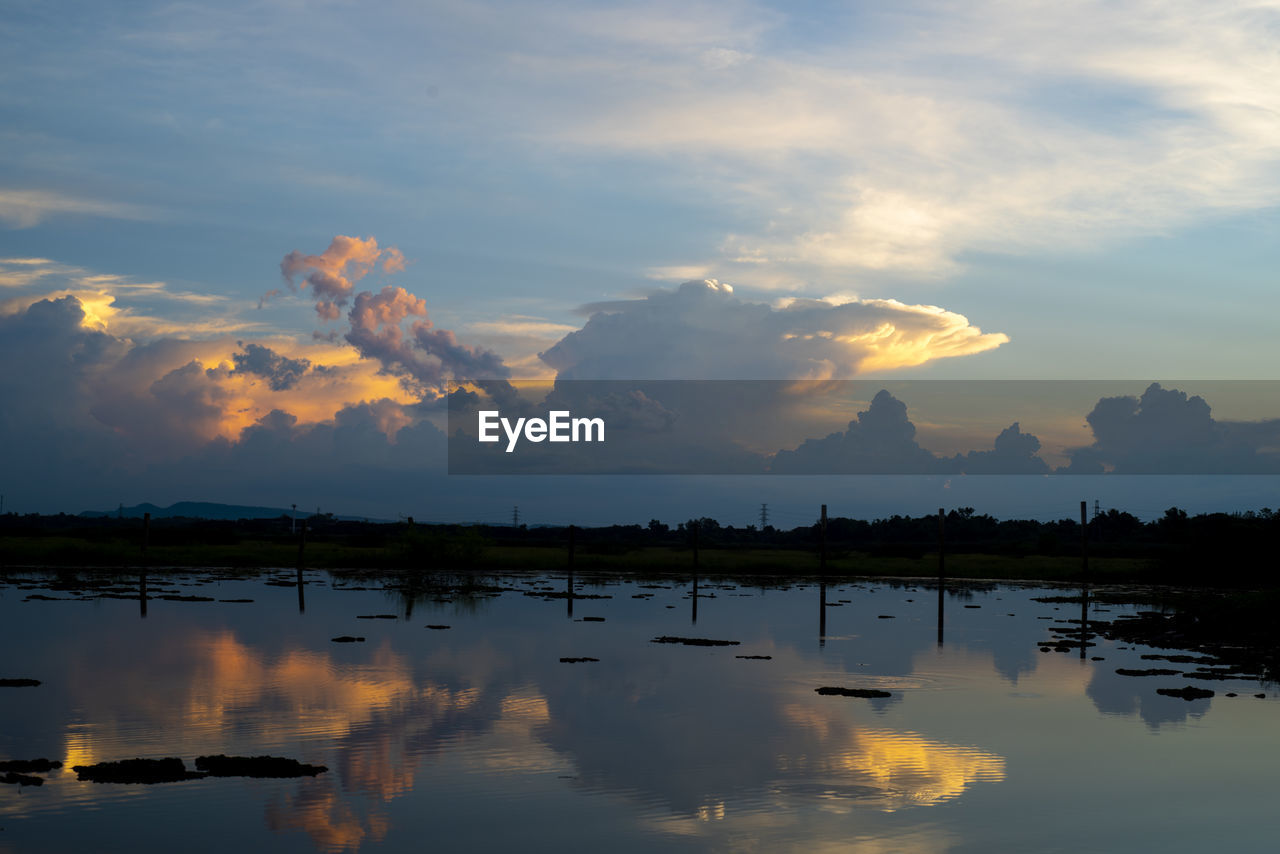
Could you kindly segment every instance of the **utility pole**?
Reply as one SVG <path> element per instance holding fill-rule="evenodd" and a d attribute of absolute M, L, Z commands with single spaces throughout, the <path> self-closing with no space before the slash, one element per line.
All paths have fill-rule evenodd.
<path fill-rule="evenodd" d="M 762 532 L 768 527 L 768 514 L 767 503 L 762 503 L 760 513 L 760 529 Z"/>
<path fill-rule="evenodd" d="M 821 509 L 820 532 L 821 536 L 820 559 L 820 565 L 821 571 L 825 573 L 826 569 L 827 547 L 827 504 L 822 504 Z"/>
<path fill-rule="evenodd" d="M 695 520 L 692 525 L 693 564 L 697 568 L 699 560 L 698 543 L 699 522 Z"/>
<path fill-rule="evenodd" d="M 513 507 L 513 529 L 519 529 L 519 510 L 518 505 Z"/>
<path fill-rule="evenodd" d="M 944 584 L 945 574 L 945 512 L 944 508 L 939 508 L 937 517 L 938 521 L 938 540 L 939 552 L 938 565 L 939 585 Z"/>
<path fill-rule="evenodd" d="M 1081 535 L 1082 573 L 1087 580 L 1089 571 L 1088 560 L 1088 521 L 1086 517 L 1087 509 L 1087 501 L 1080 501 Z"/>
<path fill-rule="evenodd" d="M 291 535 L 296 534 L 296 515 L 297 507 L 296 503 L 291 505 L 292 509 L 291 528 Z"/>

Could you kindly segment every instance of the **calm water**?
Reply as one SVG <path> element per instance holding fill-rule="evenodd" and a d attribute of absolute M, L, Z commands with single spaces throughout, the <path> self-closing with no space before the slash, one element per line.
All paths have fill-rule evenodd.
<path fill-rule="evenodd" d="M 946 596 L 944 642 L 938 642 L 938 591 L 908 584 L 852 583 L 826 585 L 803 583 L 779 590 L 701 578 L 696 601 L 688 578 L 653 581 L 576 579 L 577 600 L 525 594 L 566 591 L 564 576 L 508 575 L 486 579 L 502 591 L 434 591 L 415 598 L 309 571 L 304 604 L 286 572 L 249 578 L 151 574 L 145 618 L 128 577 L 113 590 L 61 589 L 44 576 L 11 576 L 0 589 L 0 677 L 40 679 L 39 687 L 0 688 L 0 758 L 62 760 L 41 787 L 0 786 L 0 851 L 587 851 L 1021 852 L 1275 850 L 1272 812 L 1280 784 L 1280 713 L 1271 684 L 1196 681 L 1218 696 L 1193 702 L 1157 695 L 1156 688 L 1188 685 L 1185 677 L 1125 677 L 1114 669 L 1173 665 L 1139 659 L 1151 649 L 1102 641 L 1087 654 L 1040 651 L 1054 622 L 1080 618 L 1079 605 L 1032 601 L 1063 590 L 1004 585 L 956 590 Z M 330 768 L 318 777 L 295 779 L 214 778 L 150 785 L 80 783 L 70 766 L 134 758 L 216 754 L 285 756 Z M 887 689 L 887 700 L 819 695 L 819 685 Z M 738 646 L 701 647 L 650 642 L 662 635 L 737 640 Z M 1102 605 L 1089 615 L 1113 620 L 1128 607 Z M 364 643 L 333 643 L 341 635 L 364 636 Z M 561 663 L 560 657 L 593 657 L 599 662 Z M 215 601 L 178 601 L 172 595 L 212 597 Z"/>

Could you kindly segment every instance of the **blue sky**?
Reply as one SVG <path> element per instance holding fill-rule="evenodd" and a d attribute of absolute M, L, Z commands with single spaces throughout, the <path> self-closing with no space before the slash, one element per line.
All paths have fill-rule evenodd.
<path fill-rule="evenodd" d="M 319 322 L 310 292 L 283 286 L 279 263 L 289 251 L 319 257 L 338 234 L 371 239 L 404 255 L 404 270 L 376 269 L 350 279 L 354 293 L 396 286 L 423 300 L 429 321 L 469 349 L 494 351 L 516 377 L 555 373 L 538 355 L 587 322 L 590 304 L 642 298 L 692 279 L 732 284 L 732 300 L 781 308 L 798 297 L 889 312 L 893 346 L 853 342 L 806 373 L 933 378 L 1274 379 L 1280 212 L 1280 4 L 1147 2 L 961 3 L 344 3 L 5 3 L 0 30 L 0 315 L 17 323 L 36 301 L 72 294 L 88 311 L 80 326 L 111 337 L 120 358 L 67 394 L 118 380 L 118 398 L 166 405 L 174 462 L 216 441 L 231 443 L 273 409 L 293 414 L 298 428 L 332 423 L 345 406 L 411 405 L 430 391 L 344 339 L 349 320 Z M 336 371 L 283 393 L 228 369 L 247 340 Z M 99 400 L 67 422 L 67 436 L 100 431 L 143 439 Z M 205 373 L 201 390 L 170 394 L 158 383 L 193 359 Z M 390 442 L 404 420 L 383 406 L 378 422 Z M 64 413 L 31 410 L 31 424 L 58 422 Z M 136 500 L 152 498 L 153 479 L 138 479 Z M 36 427 L 17 425 L 8 442 L 21 443 Z M 645 376 L 644 351 L 634 351 L 634 376 Z M 31 396 L 14 380 L 3 393 Z M 710 363 L 689 362 L 690 379 Z"/>

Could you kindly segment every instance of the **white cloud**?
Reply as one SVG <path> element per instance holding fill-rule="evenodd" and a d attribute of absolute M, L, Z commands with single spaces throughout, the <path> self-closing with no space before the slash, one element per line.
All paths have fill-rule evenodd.
<path fill-rule="evenodd" d="M 108 202 L 74 197 L 59 193 L 41 190 L 0 189 L 0 219 L 17 228 L 30 228 L 56 215 L 73 214 L 122 219 L 145 219 L 150 215 L 140 206 L 116 202 Z"/>
<path fill-rule="evenodd" d="M 566 324 L 557 323 L 540 318 L 523 315 L 508 315 L 493 321 L 481 321 L 470 324 L 469 329 L 478 333 L 516 336 L 551 337 L 560 336 L 575 331 L 578 327 Z"/>
<path fill-rule="evenodd" d="M 591 17 L 592 40 L 518 48 L 508 58 L 520 76 L 514 92 L 540 110 L 526 113 L 518 133 L 556 147 L 658 161 L 671 179 L 752 214 L 757 226 L 731 232 L 720 252 L 683 267 L 737 277 L 744 264 L 767 265 L 773 272 L 751 274 L 752 280 L 783 287 L 815 269 L 903 271 L 920 276 L 955 272 L 967 252 L 1075 251 L 1180 228 L 1213 217 L 1274 206 L 1280 193 L 1280 64 L 1274 47 L 1280 36 L 1280 3 L 1094 2 L 1066 5 L 991 1 L 956 5 L 928 3 L 866 11 L 859 26 L 834 22 L 810 44 L 794 38 L 802 20 L 743 3 L 714 21 L 702 10 L 660 12 L 647 20 L 663 25 L 632 29 L 648 13 L 630 5 Z"/>
<path fill-rule="evenodd" d="M 659 281 L 672 282 L 686 281 L 692 279 L 704 279 L 711 275 L 711 266 L 706 264 L 693 264 L 691 265 L 674 265 L 650 267 L 645 274 L 646 278 Z"/>
<path fill-rule="evenodd" d="M 662 291 L 640 300 L 615 302 L 596 312 L 582 329 L 568 335 L 541 356 L 564 379 L 842 379 L 870 372 L 918 365 L 935 359 L 972 354 L 993 349 L 1010 340 L 1002 333 L 984 333 L 960 315 L 935 306 L 909 305 L 893 300 L 848 298 L 839 305 L 820 300 L 795 299 L 777 308 L 736 297 L 729 286 L 711 280 L 686 282 L 674 291 Z"/>
<path fill-rule="evenodd" d="M 84 311 L 84 326 L 134 340 L 144 340 L 167 336 L 198 338 L 268 330 L 266 325 L 240 316 L 233 300 L 224 295 L 179 290 L 163 282 L 139 282 L 122 275 L 99 273 L 78 266 L 41 258 L 0 258 L 0 286 L 7 289 L 5 298 L 0 299 L 0 316 L 21 312 L 40 300 L 74 296 Z"/>

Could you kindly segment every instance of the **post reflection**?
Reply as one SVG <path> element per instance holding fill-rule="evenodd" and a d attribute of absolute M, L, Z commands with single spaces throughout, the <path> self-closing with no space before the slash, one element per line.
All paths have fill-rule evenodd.
<path fill-rule="evenodd" d="M 941 648 L 944 644 L 944 605 L 946 589 L 944 581 L 940 577 L 938 586 L 937 609 L 937 646 Z"/>
<path fill-rule="evenodd" d="M 1081 660 L 1085 660 L 1089 643 L 1088 616 L 1088 607 L 1090 591 L 1087 583 L 1082 586 L 1081 593 L 1080 639 L 1080 651 L 1079 656 Z"/>
<path fill-rule="evenodd" d="M 693 578 L 691 595 L 692 603 L 692 613 L 691 624 L 696 625 L 698 617 L 698 601 L 699 597 L 698 584 L 698 576 L 695 574 Z"/>
<path fill-rule="evenodd" d="M 826 592 L 826 585 L 825 581 L 821 581 L 819 585 L 819 622 L 818 639 L 820 648 L 824 648 L 826 640 L 826 617 L 827 613 Z"/>

